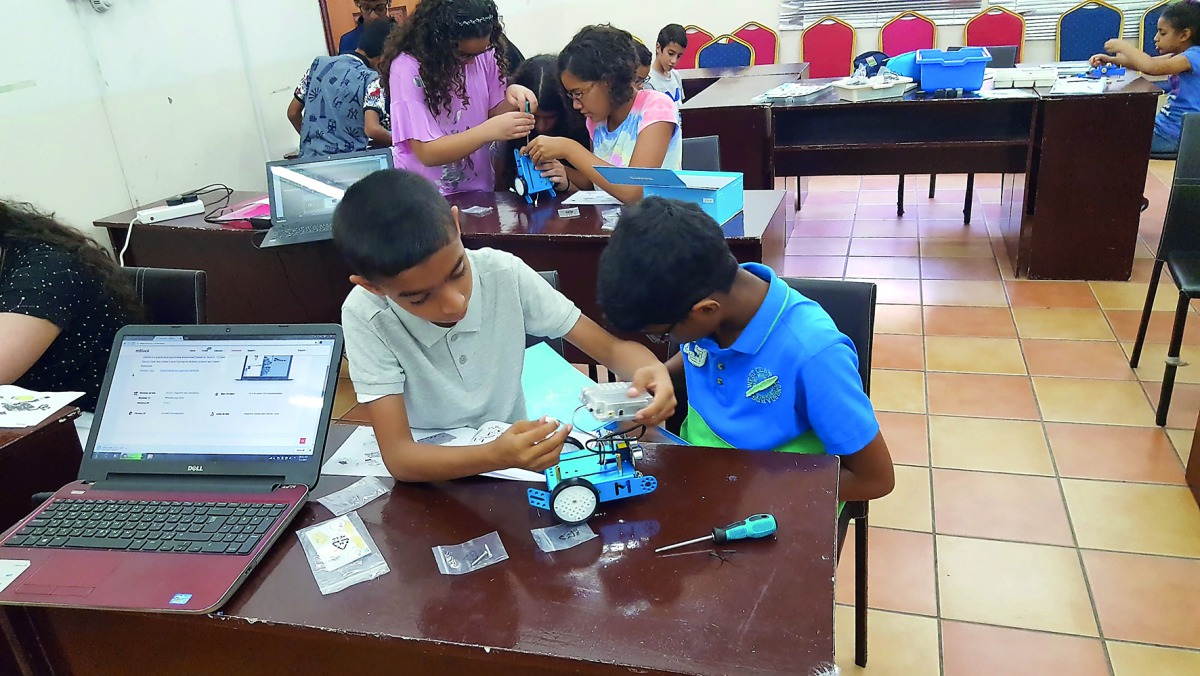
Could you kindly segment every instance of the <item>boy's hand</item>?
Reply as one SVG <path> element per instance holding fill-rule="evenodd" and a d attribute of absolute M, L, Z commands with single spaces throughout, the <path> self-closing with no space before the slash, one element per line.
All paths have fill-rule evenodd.
<path fill-rule="evenodd" d="M 515 84 L 509 86 L 506 91 L 506 101 L 515 107 L 517 111 L 523 112 L 526 111 L 526 103 L 529 103 L 529 112 L 536 112 L 538 108 L 538 102 L 536 96 L 533 91 L 524 86 Z"/>
<path fill-rule="evenodd" d="M 671 377 L 665 365 L 658 363 L 653 365 L 640 368 L 634 373 L 630 395 L 635 396 L 642 392 L 650 392 L 654 397 L 653 402 L 635 415 L 634 421 L 649 427 L 660 425 L 674 414 L 677 402 Z"/>
<path fill-rule="evenodd" d="M 533 471 L 542 471 L 557 464 L 565 440 L 572 429 L 572 425 L 564 425 L 560 430 L 556 421 L 544 419 L 540 421 L 531 421 L 525 420 L 516 422 L 495 441 L 499 463 L 503 467 L 521 468 Z"/>
<path fill-rule="evenodd" d="M 534 129 L 535 119 L 532 114 L 521 112 L 508 112 L 493 116 L 484 123 L 487 127 L 488 137 L 494 141 L 500 142 L 518 139 L 528 136 Z"/>

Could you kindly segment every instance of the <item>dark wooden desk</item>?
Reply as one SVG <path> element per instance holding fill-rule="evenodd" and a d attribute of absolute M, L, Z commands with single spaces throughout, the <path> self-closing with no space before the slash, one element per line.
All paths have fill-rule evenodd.
<path fill-rule="evenodd" d="M 82 450 L 73 420 L 81 414 L 78 408 L 71 406 L 62 409 L 36 427 L 17 429 L 0 428 L 0 532 L 7 529 L 32 511 L 30 500 L 35 493 L 56 490 L 77 478 L 82 456 Z"/>
<path fill-rule="evenodd" d="M 649 446 L 640 468 L 660 478 L 660 488 L 650 496 L 616 503 L 590 523 L 600 537 L 552 556 L 537 550 L 528 531 L 552 524 L 550 517 L 526 505 L 524 483 L 473 479 L 431 484 L 404 484 L 359 511 L 392 572 L 322 598 L 296 537 L 285 536 L 218 616 L 177 616 L 56 609 L 8 608 L 25 638 L 58 674 L 195 673 L 277 674 L 283 673 L 428 674 L 440 673 L 521 674 L 578 673 L 799 674 L 833 661 L 833 592 L 837 463 L 834 457 Z M 773 512 L 781 526 L 776 539 L 725 544 L 724 562 L 701 545 L 676 556 L 654 556 L 653 547 L 698 536 L 712 527 L 758 512 Z M 500 534 L 511 559 L 465 576 L 441 576 L 437 571 L 430 547 L 462 542 L 495 530 Z M 324 508 L 310 503 L 295 524 L 302 527 L 331 518 Z"/>
<path fill-rule="evenodd" d="M 125 262 L 131 265 L 207 271 L 208 318 L 211 323 L 279 323 L 340 322 L 340 307 L 351 287 L 349 274 L 331 240 L 259 250 L 255 245 L 265 236 L 261 232 L 210 225 L 197 216 L 154 225 L 135 225 Z M 491 247 L 514 253 L 536 270 L 558 270 L 561 290 L 589 316 L 600 321 L 595 285 L 599 258 L 611 232 L 602 229 L 604 211 L 617 207 L 582 206 L 579 218 L 560 218 L 557 213 L 561 200 L 543 201 L 536 209 L 512 193 L 465 193 L 449 197 L 449 202 L 462 208 L 478 205 L 494 207 L 492 213 L 482 216 L 461 215 L 463 242 L 469 248 Z M 746 191 L 744 213 L 724 225 L 730 247 L 740 262 L 762 262 L 781 273 L 786 242 L 785 193 L 781 191 Z M 97 220 L 95 226 L 106 228 L 116 250 L 124 244 L 133 212 L 125 212 Z M 257 196 L 239 191 L 232 196 L 233 203 Z M 572 346 L 567 356 L 575 361 L 584 359 Z"/>
<path fill-rule="evenodd" d="M 689 136 L 720 135 L 723 169 L 743 172 L 747 189 L 774 185 L 775 176 L 849 175 L 939 173 L 1005 173 L 999 226 L 1017 275 L 1040 279 L 1128 279 L 1131 273 L 1158 89 L 1140 78 L 1114 84 L 1105 95 L 1059 96 L 1028 90 L 1030 98 L 936 100 L 911 94 L 899 99 L 854 103 L 840 102 L 832 89 L 810 103 L 795 104 L 752 103 L 753 98 L 790 78 L 783 75 L 722 79 L 682 106 L 683 126 Z"/>
<path fill-rule="evenodd" d="M 722 78 L 737 77 L 752 77 L 768 75 L 782 75 L 791 76 L 791 80 L 800 80 L 806 76 L 809 63 L 784 63 L 733 68 L 704 68 L 678 69 L 685 97 L 685 101 L 695 96 Z"/>

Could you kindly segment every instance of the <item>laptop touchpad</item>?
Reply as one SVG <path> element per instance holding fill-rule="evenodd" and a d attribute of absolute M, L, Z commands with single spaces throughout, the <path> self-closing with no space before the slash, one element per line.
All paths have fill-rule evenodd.
<path fill-rule="evenodd" d="M 20 593 L 49 594 L 48 588 L 54 588 L 53 595 L 85 596 L 106 579 L 122 564 L 117 559 L 97 560 L 92 557 L 85 557 L 94 560 L 86 561 L 79 560 L 80 565 L 63 566 L 58 563 L 43 566 L 38 570 L 16 591 Z"/>

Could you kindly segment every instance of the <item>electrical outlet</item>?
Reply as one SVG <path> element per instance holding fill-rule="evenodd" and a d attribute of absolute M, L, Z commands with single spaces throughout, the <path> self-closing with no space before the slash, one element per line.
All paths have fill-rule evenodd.
<path fill-rule="evenodd" d="M 152 224 L 204 213 L 205 207 L 201 201 L 197 200 L 192 202 L 185 202 L 179 205 L 154 207 L 137 211 L 137 222 L 144 224 Z"/>

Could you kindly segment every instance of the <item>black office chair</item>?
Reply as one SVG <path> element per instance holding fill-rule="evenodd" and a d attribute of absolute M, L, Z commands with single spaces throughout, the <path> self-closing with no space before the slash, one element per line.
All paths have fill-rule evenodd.
<path fill-rule="evenodd" d="M 1168 267 L 1171 276 L 1179 290 L 1176 312 L 1155 420 L 1159 426 L 1165 426 L 1178 367 L 1182 365 L 1179 357 L 1190 301 L 1200 297 L 1200 115 L 1191 114 L 1184 117 L 1179 151 L 1161 239 L 1155 259 L 1137 336 L 1130 359 L 1130 366 L 1137 369 L 1146 335 L 1157 288 L 1164 265 Z"/>
<path fill-rule="evenodd" d="M 816 302 L 830 315 L 838 329 L 850 338 L 858 353 L 860 375 L 865 393 L 870 394 L 871 365 L 877 289 L 875 283 L 817 279 L 782 278 L 788 285 L 806 297 Z M 838 551 L 839 558 L 847 534 L 850 521 L 856 521 L 855 558 L 855 664 L 861 667 L 867 666 L 868 555 L 868 501 L 846 502 L 838 519 Z"/>
<path fill-rule="evenodd" d="M 564 356 L 564 342 L 562 338 L 551 339 L 543 337 L 526 335 L 526 348 L 545 342 L 561 356 Z M 555 289 L 558 290 L 558 282 L 559 276 L 557 271 L 543 271 L 538 273 Z"/>
<path fill-rule="evenodd" d="M 682 143 L 682 155 L 681 166 L 683 170 L 700 171 L 721 171 L 719 140 L 718 136 L 703 136 L 705 137 L 683 138 Z"/>
<path fill-rule="evenodd" d="M 133 284 L 136 293 L 146 310 L 148 323 L 176 325 L 203 324 L 206 320 L 206 275 L 205 271 L 131 267 L 125 267 L 120 272 Z"/>

